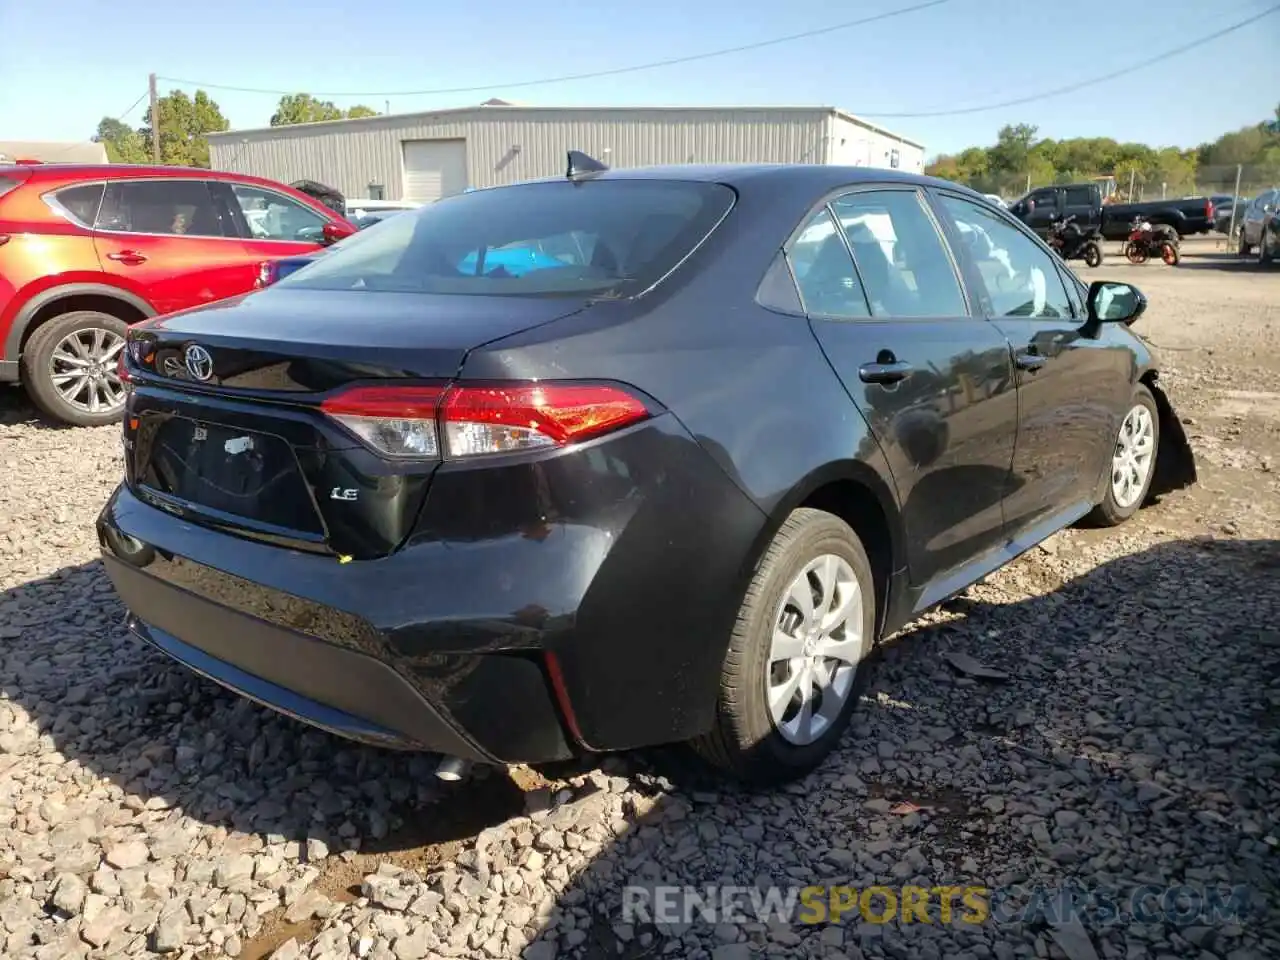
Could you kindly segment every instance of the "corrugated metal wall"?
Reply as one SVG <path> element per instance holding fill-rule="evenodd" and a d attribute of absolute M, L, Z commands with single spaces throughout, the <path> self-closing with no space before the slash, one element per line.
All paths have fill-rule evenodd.
<path fill-rule="evenodd" d="M 462 137 L 467 141 L 467 167 L 471 187 L 484 187 L 563 173 L 566 150 L 581 149 L 614 167 L 691 162 L 825 162 L 830 113 L 819 109 L 699 110 L 565 110 L 510 107 L 484 107 L 471 110 L 379 118 L 218 135 L 210 138 L 212 167 L 290 182 L 305 178 L 331 185 L 353 198 L 366 196 L 370 183 L 383 185 L 388 200 L 402 197 L 402 141 Z"/>
<path fill-rule="evenodd" d="M 898 169 L 913 173 L 923 172 L 924 156 L 923 148 L 889 132 L 858 124 L 843 116 L 833 116 L 831 126 L 832 143 L 829 152 L 829 162 L 841 165 L 891 168 L 891 151 L 898 150 Z"/>

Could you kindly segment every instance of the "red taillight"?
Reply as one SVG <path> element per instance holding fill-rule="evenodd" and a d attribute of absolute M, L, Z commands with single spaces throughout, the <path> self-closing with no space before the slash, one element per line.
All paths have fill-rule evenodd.
<path fill-rule="evenodd" d="M 121 383 L 128 383 L 131 379 L 126 366 L 125 351 L 122 349 L 118 355 L 116 370 L 116 375 Z"/>
<path fill-rule="evenodd" d="M 1205 211 L 1206 213 L 1206 218 L 1211 221 L 1214 217 L 1215 213 L 1215 208 L 1211 199 L 1207 199 Z"/>
<path fill-rule="evenodd" d="M 523 383 L 476 386 L 425 387 L 365 386 L 352 388 L 323 402 L 322 409 L 379 452 L 391 457 L 456 459 L 565 446 L 636 422 L 650 415 L 644 403 L 620 387 L 606 385 L 550 383 Z"/>

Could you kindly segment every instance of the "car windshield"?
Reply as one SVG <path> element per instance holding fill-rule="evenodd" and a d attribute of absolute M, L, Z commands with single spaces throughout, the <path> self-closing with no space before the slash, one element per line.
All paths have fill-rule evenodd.
<path fill-rule="evenodd" d="M 278 288 L 407 292 L 476 295 L 564 296 L 581 295 L 626 297 L 643 291 L 671 271 L 730 211 L 736 195 L 727 186 L 705 182 L 636 179 L 540 182 L 471 192 L 444 199 L 419 210 L 398 214 L 348 239 L 310 267 L 279 282 Z"/>

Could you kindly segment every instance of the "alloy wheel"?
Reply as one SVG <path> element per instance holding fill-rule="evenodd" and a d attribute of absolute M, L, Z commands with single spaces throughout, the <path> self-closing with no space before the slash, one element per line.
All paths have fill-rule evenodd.
<path fill-rule="evenodd" d="M 826 553 L 808 563 L 788 587 L 776 611 L 765 682 L 767 703 L 775 728 L 785 740 L 799 747 L 814 742 L 836 721 L 852 693 L 862 647 L 863 600 L 860 587 L 852 567 L 844 558 Z"/>
<path fill-rule="evenodd" d="M 1135 404 L 1126 416 L 1121 426 L 1113 459 L 1112 476 L 1112 494 L 1117 506 L 1125 510 L 1134 504 L 1144 493 L 1152 467 L 1155 448 L 1154 420 L 1150 409 L 1142 404 Z"/>
<path fill-rule="evenodd" d="M 118 376 L 116 366 L 119 355 L 125 344 L 124 338 L 111 330 L 95 327 L 75 331 L 62 338 L 53 349 L 49 363 L 49 377 L 61 399 L 74 408 L 94 414 L 104 413 L 124 405 L 125 388 Z"/>

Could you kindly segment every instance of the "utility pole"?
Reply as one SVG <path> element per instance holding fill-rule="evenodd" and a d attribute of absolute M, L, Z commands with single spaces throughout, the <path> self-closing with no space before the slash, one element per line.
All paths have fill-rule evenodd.
<path fill-rule="evenodd" d="M 149 78 L 149 93 L 153 159 L 156 164 L 161 163 L 160 134 L 160 122 L 158 107 L 157 84 L 157 78 L 155 73 L 150 73 Z"/>
<path fill-rule="evenodd" d="M 384 100 L 385 111 L 385 115 L 390 115 L 390 104 L 389 100 Z"/>
<path fill-rule="evenodd" d="M 1131 203 L 1134 202 L 1135 196 L 1134 192 L 1136 169 L 1131 167 L 1129 189 L 1127 198 L 1127 202 Z"/>
<path fill-rule="evenodd" d="M 1242 173 L 1242 165 L 1237 164 L 1237 177 L 1236 177 L 1231 216 L 1227 238 L 1229 243 L 1231 238 L 1234 234 L 1236 223 L 1236 214 L 1238 206 Z"/>

